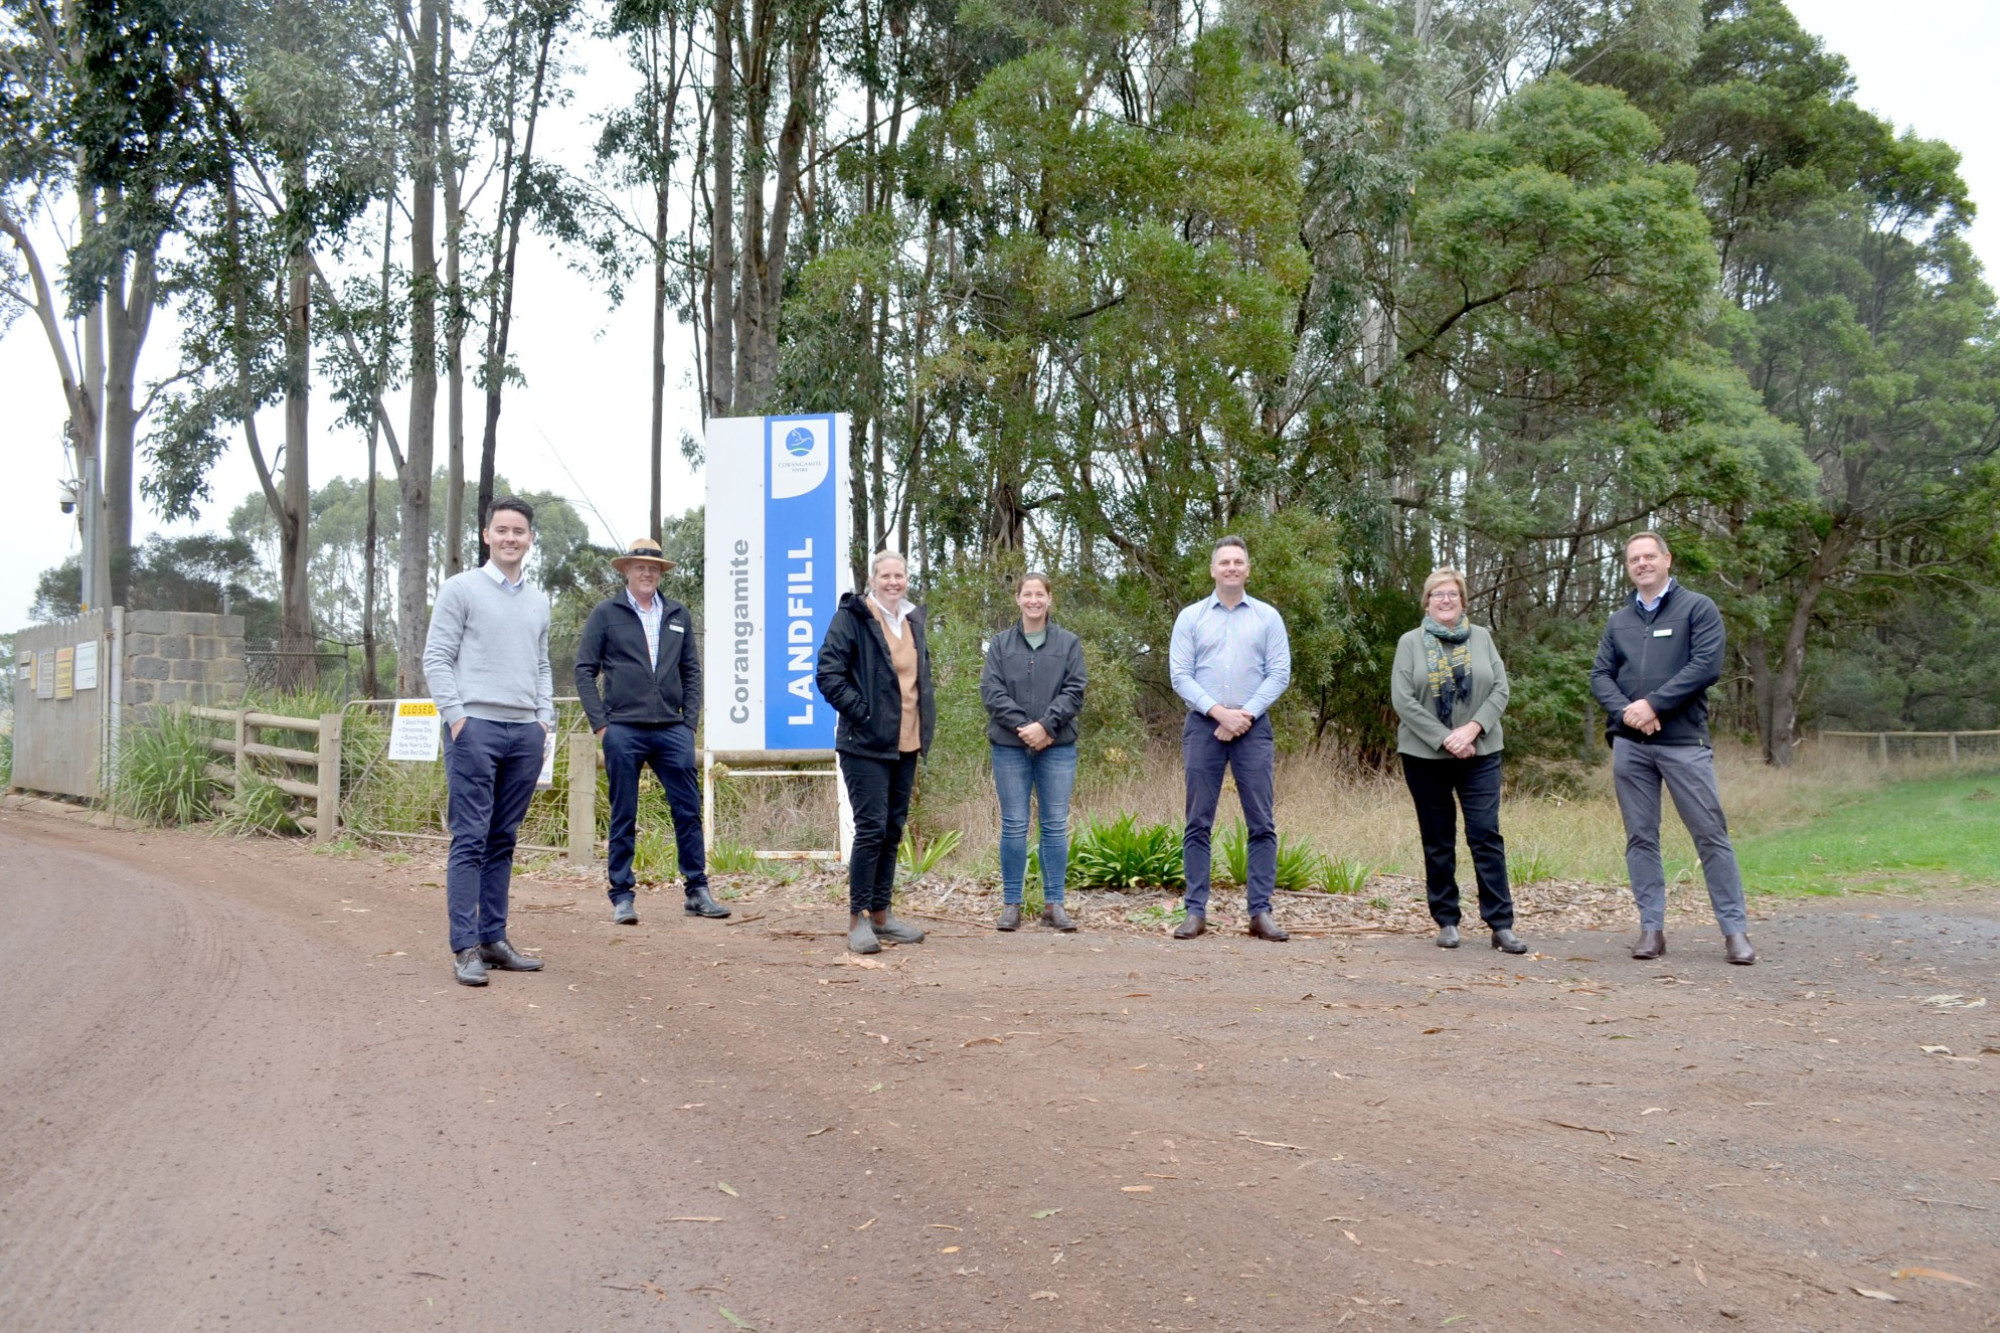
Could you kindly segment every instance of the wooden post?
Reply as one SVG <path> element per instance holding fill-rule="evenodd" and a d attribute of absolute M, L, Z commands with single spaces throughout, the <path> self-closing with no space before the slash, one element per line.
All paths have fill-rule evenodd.
<path fill-rule="evenodd" d="M 321 714 L 318 752 L 316 814 L 316 840 L 323 845 L 338 839 L 342 756 L 342 714 Z"/>
<path fill-rule="evenodd" d="M 1958 745 L 1957 732 L 1948 734 L 1948 759 L 1955 764 L 1958 760 Z"/>
<path fill-rule="evenodd" d="M 572 865 L 584 866 L 592 862 L 595 845 L 595 801 L 597 758 L 597 739 L 587 730 L 572 733 L 569 738 L 568 773 L 568 860 Z"/>
<path fill-rule="evenodd" d="M 1889 761 L 1888 734 L 1886 732 L 1877 734 L 1879 756 L 1881 764 L 1886 767 Z"/>
<path fill-rule="evenodd" d="M 245 748 L 249 741 L 248 708 L 239 708 L 234 715 L 234 759 L 236 800 L 242 800 L 246 789 L 246 781 L 249 774 L 249 762 Z"/>

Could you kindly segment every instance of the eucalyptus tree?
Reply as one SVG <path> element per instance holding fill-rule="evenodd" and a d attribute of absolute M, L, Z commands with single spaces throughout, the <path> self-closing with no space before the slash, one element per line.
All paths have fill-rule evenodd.
<path fill-rule="evenodd" d="M 1698 47 L 1685 63 L 1636 62 L 1612 52 L 1593 67 L 1629 90 L 1664 128 L 1663 152 L 1697 170 L 1730 311 L 1716 339 L 1747 372 L 1770 413 L 1795 431 L 1812 464 L 1808 480 L 1777 503 L 1726 507 L 1694 517 L 1694 533 L 1725 535 L 1738 558 L 1742 654 L 1754 687 L 1754 722 L 1771 763 L 1792 761 L 1813 647 L 1843 629 L 1884 623 L 1921 585 L 1955 580 L 1961 562 L 1986 551 L 1991 529 L 1990 492 L 1974 482 L 2000 445 L 2000 379 L 1996 379 L 1994 302 L 1962 235 L 1973 211 L 1952 148 L 1904 134 L 1855 104 L 1847 64 L 1804 30 L 1779 0 L 1733 0 L 1708 4 Z"/>
<path fill-rule="evenodd" d="M 682 165 L 694 158 L 700 127 L 687 106 L 696 94 L 698 32 L 703 9 L 691 0 L 615 0 L 602 24 L 602 34 L 617 41 L 640 85 L 632 103 L 604 116 L 594 151 L 594 170 L 602 184 L 586 212 L 591 266 L 608 285 L 614 302 L 623 301 L 626 284 L 640 265 L 650 269 L 651 356 L 650 481 L 649 533 L 658 541 L 662 535 L 667 324 L 670 308 L 691 324 L 700 317 L 694 302 L 691 247 L 676 230 L 676 185 L 692 217 L 694 173 Z M 631 207 L 620 193 L 638 190 L 640 205 Z"/>
<path fill-rule="evenodd" d="M 135 444 L 151 396 L 140 397 L 139 363 L 160 296 L 161 248 L 178 224 L 193 181 L 206 173 L 213 148 L 183 90 L 207 77 L 216 4 L 139 0 L 87 5 L 73 0 L 0 0 L 0 237 L 0 319 L 26 314 L 41 328 L 68 413 L 67 434 L 80 473 L 95 473 L 93 567 L 84 583 L 96 605 L 122 599 L 132 530 Z"/>
<path fill-rule="evenodd" d="M 280 541 L 281 642 L 295 671 L 309 672 L 317 629 L 312 611 L 310 473 L 316 255 L 342 246 L 349 228 L 386 186 L 387 148 L 373 90 L 382 86 L 381 10 L 369 0 L 327 3 L 281 0 L 277 3 L 235 3 L 218 10 L 210 77 L 185 93 L 198 104 L 216 159 L 173 281 L 183 305 L 183 364 L 160 428 L 147 444 L 155 466 L 146 486 L 167 518 L 192 514 L 207 491 L 206 470 L 223 447 L 220 426 L 239 428 Z M 282 407 L 283 445 L 268 449 L 259 426 L 259 413 L 273 403 Z"/>

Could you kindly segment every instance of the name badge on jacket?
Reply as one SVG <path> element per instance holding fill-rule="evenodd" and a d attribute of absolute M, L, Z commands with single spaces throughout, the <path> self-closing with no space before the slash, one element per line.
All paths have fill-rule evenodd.
<path fill-rule="evenodd" d="M 1673 633 L 1672 627 L 1654 629 L 1651 636 L 1662 638 L 1667 637 L 1671 637 Z"/>

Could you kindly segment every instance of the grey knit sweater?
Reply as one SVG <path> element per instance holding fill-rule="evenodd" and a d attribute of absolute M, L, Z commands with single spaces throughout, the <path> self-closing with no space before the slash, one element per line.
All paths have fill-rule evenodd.
<path fill-rule="evenodd" d="M 434 607 L 423 659 L 426 677 L 442 720 L 450 725 L 467 716 L 502 722 L 555 721 L 551 667 L 548 654 L 550 607 L 545 593 L 525 583 L 517 589 L 505 588 L 487 567 L 458 574 L 442 584 Z"/>

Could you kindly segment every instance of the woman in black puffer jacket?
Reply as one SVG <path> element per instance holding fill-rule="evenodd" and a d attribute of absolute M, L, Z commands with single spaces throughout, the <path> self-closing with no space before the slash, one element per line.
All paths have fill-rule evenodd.
<path fill-rule="evenodd" d="M 856 953 L 878 953 L 882 941 L 909 945 L 923 941 L 924 931 L 890 917 L 898 850 L 908 813 L 919 758 L 928 748 L 935 730 L 935 707 L 923 610 L 907 601 L 907 565 L 900 554 L 884 551 L 872 557 L 869 593 L 843 595 L 819 652 L 816 684 L 838 716 L 835 748 L 855 819 L 849 862 L 850 900 L 849 948 Z"/>

